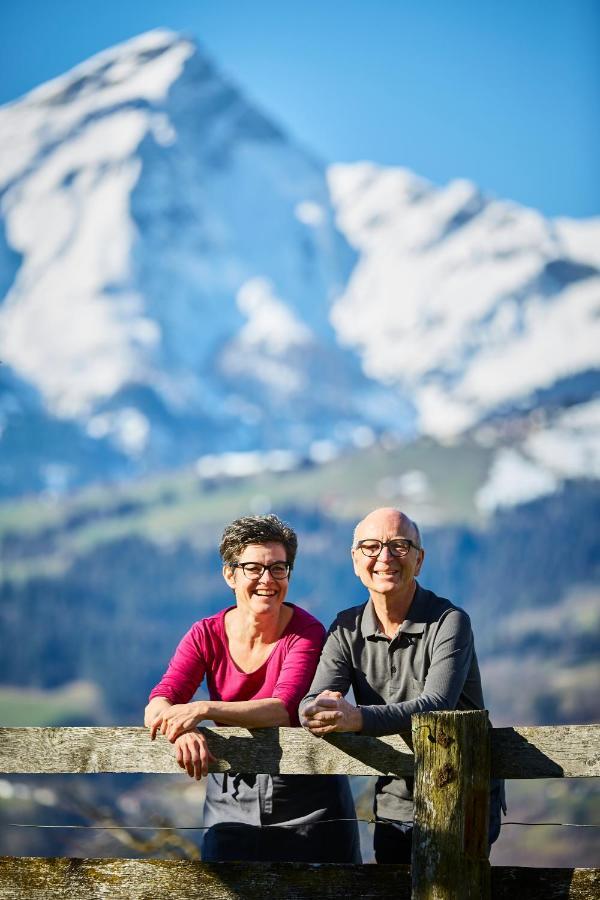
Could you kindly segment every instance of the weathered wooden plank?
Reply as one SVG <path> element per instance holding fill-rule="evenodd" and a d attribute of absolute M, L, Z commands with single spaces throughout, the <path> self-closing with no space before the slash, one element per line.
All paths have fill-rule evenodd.
<path fill-rule="evenodd" d="M 203 863 L 194 861 L 162 860 L 44 858 L 0 857 L 0 900 L 112 900 L 155 900 L 158 896 L 172 900 L 241 900 L 262 900 L 266 897 L 283 898 L 290 900 L 337 900 L 341 897 L 385 900 L 393 896 L 397 900 L 410 900 L 410 866 L 374 866 L 292 863 Z"/>
<path fill-rule="evenodd" d="M 600 869 L 578 869 L 564 868 L 558 869 L 511 867 L 492 867 L 492 900 L 519 900 L 523 898 L 530 900 L 597 900 L 600 895 Z"/>
<path fill-rule="evenodd" d="M 415 754 L 414 797 L 414 826 L 412 850 L 412 900 L 485 900 L 490 898 L 490 867 L 488 857 L 489 782 L 490 762 L 490 732 L 487 710 L 424 713 L 412 716 L 412 731 Z"/>
<path fill-rule="evenodd" d="M 411 897 L 410 868 L 403 866 L 320 865 L 283 863 L 231 863 L 213 864 L 182 860 L 84 859 L 65 858 L 0 857 L 0 900 L 107 900 L 153 900 L 157 897 L 167 897 L 171 900 L 240 900 L 263 900 L 264 896 L 284 897 L 294 900 L 336 900 L 340 897 L 362 897 L 374 900 L 393 897 L 397 900 L 407 900 Z M 593 900 L 600 895 L 600 869 L 541 869 L 492 867 L 492 900 Z"/>
<path fill-rule="evenodd" d="M 239 728 L 205 728 L 205 732 L 211 751 L 220 760 L 211 771 L 237 771 L 272 774 L 411 775 L 413 770 L 413 757 L 411 749 L 400 735 L 381 738 L 365 737 L 354 735 L 333 735 L 325 739 L 317 739 L 301 728 L 274 728 L 250 730 Z M 0 728 L 0 773 L 82 773 L 115 772 L 182 773 L 175 761 L 172 745 L 161 735 L 152 743 L 145 728 Z"/>
<path fill-rule="evenodd" d="M 591 725 L 496 728 L 492 730 L 492 775 L 512 779 L 560 777 L 587 777 L 600 775 L 600 724 Z"/>
<path fill-rule="evenodd" d="M 355 735 L 333 735 L 326 739 L 316 739 L 302 729 L 292 728 L 246 730 L 238 728 L 204 729 L 213 753 L 223 761 L 212 770 L 295 774 L 410 775 L 413 769 L 413 759 L 410 747 L 401 736 L 373 738 Z M 161 736 L 152 744 L 144 728 L 0 728 L 0 773 L 130 772 L 167 773 L 179 772 L 170 744 Z M 584 777 L 600 775 L 600 725 L 501 728 L 492 730 L 492 774 L 498 777 L 515 778 L 560 777 Z"/>

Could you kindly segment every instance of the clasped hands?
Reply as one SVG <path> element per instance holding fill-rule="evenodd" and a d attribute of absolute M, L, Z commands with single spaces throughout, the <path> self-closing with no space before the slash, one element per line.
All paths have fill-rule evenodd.
<path fill-rule="evenodd" d="M 217 761 L 209 749 L 204 735 L 194 729 L 206 717 L 206 705 L 200 701 L 192 703 L 172 705 L 159 711 L 149 724 L 151 741 L 159 731 L 168 738 L 171 743 L 175 744 L 175 753 L 177 762 L 180 767 L 186 770 L 189 776 L 198 780 L 208 775 L 209 764 Z"/>
<path fill-rule="evenodd" d="M 325 690 L 303 708 L 301 719 L 301 724 L 315 736 L 321 736 L 336 732 L 358 732 L 362 730 L 363 724 L 363 719 L 361 710 L 347 701 L 340 692 L 336 691 Z"/>
<path fill-rule="evenodd" d="M 198 780 L 207 776 L 209 764 L 217 761 L 209 749 L 204 735 L 197 731 L 196 727 L 203 719 L 208 718 L 206 706 L 201 700 L 193 703 L 172 705 L 158 711 L 148 723 L 151 739 L 154 740 L 158 732 L 162 733 L 175 747 L 178 765 L 187 771 L 189 776 Z M 300 723 L 316 737 L 336 732 L 358 732 L 362 730 L 363 723 L 361 709 L 347 702 L 340 692 L 327 690 L 322 692 L 303 709 Z"/>

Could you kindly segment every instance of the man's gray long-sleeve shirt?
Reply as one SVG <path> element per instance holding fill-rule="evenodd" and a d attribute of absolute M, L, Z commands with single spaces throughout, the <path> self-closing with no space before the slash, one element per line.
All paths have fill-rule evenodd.
<path fill-rule="evenodd" d="M 300 704 L 301 714 L 304 705 L 325 690 L 339 691 L 345 695 L 351 687 L 363 717 L 362 734 L 378 736 L 410 731 L 412 713 L 452 709 L 483 709 L 484 705 L 479 671 L 469 616 L 462 610 L 418 585 L 407 616 L 392 640 L 380 631 L 372 601 L 341 612 L 331 626 L 310 691 Z M 376 790 L 375 810 L 378 816 L 406 821 L 412 819 L 412 779 L 379 778 Z"/>

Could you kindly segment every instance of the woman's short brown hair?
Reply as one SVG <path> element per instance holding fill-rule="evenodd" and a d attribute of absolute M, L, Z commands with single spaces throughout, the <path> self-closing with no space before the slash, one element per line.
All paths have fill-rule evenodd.
<path fill-rule="evenodd" d="M 297 550 L 297 536 L 293 529 L 273 514 L 248 516 L 236 519 L 224 529 L 219 549 L 222 561 L 227 565 L 238 561 L 246 546 L 253 544 L 280 543 L 285 547 L 286 558 L 291 570 L 294 564 Z"/>

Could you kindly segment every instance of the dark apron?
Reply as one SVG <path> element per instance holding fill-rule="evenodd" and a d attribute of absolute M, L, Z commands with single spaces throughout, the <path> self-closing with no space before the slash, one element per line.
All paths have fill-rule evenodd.
<path fill-rule="evenodd" d="M 361 862 L 358 829 L 350 786 L 346 776 L 300 775 L 275 776 L 225 773 L 208 775 L 204 815 L 205 835 L 202 848 L 202 859 L 209 861 L 235 861 Z M 329 819 L 348 819 L 352 821 L 328 822 Z"/>

